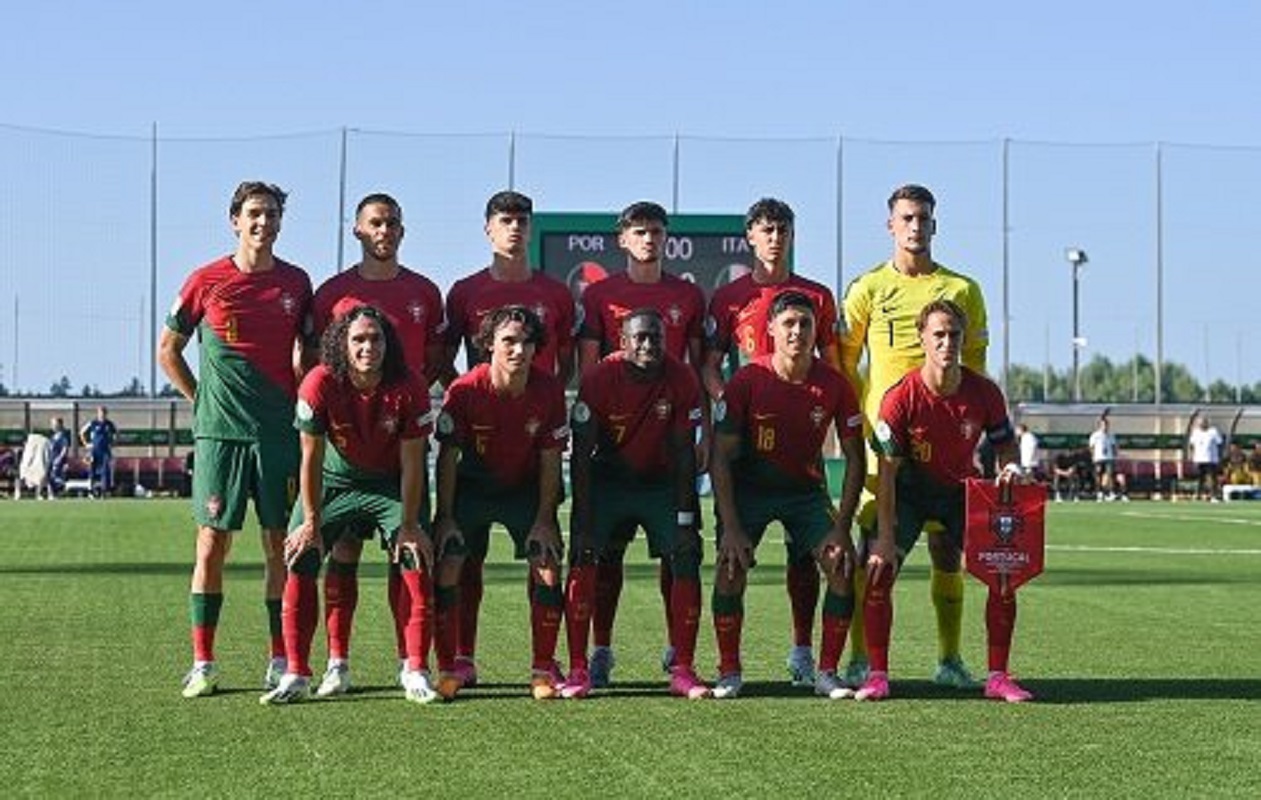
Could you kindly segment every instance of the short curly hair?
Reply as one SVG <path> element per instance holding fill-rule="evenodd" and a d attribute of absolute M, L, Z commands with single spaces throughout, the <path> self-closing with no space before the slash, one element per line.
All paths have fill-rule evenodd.
<path fill-rule="evenodd" d="M 359 318 L 366 317 L 376 322 L 382 333 L 385 345 L 382 367 L 382 383 L 391 384 L 401 380 L 408 374 L 401 341 L 392 323 L 382 311 L 372 305 L 358 305 L 336 319 L 330 324 L 321 337 L 321 360 L 339 382 L 349 381 L 350 369 L 348 354 L 348 339 L 350 326 Z"/>
<path fill-rule="evenodd" d="M 515 304 L 498 307 L 484 316 L 478 330 L 474 343 L 488 359 L 493 348 L 496 332 L 504 325 L 511 322 L 521 323 L 525 329 L 527 343 L 542 348 L 546 343 L 546 330 L 540 317 L 535 311 L 524 305 Z"/>

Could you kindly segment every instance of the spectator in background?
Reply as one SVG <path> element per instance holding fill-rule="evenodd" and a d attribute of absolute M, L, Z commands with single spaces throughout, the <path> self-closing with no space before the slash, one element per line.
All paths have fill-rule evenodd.
<path fill-rule="evenodd" d="M 1252 481 L 1254 485 L 1261 486 L 1261 440 L 1254 442 L 1253 450 L 1249 457 L 1248 461 L 1249 469 L 1252 475 Z"/>
<path fill-rule="evenodd" d="M 80 431 L 80 440 L 82 445 L 89 448 L 89 483 L 91 487 L 92 496 L 104 498 L 112 492 L 112 449 L 117 433 L 117 429 L 113 421 L 109 419 L 107 409 L 103 406 L 97 406 L 95 418 L 84 425 Z"/>
<path fill-rule="evenodd" d="M 1101 503 L 1105 498 L 1110 501 L 1116 500 L 1115 485 L 1117 449 L 1117 440 L 1110 430 L 1110 424 L 1106 416 L 1100 416 L 1096 429 L 1089 437 L 1089 443 L 1096 481 L 1096 501 Z"/>
<path fill-rule="evenodd" d="M 18 480 L 15 484 L 14 497 L 20 500 L 23 488 L 33 488 L 36 499 L 43 499 L 46 495 L 50 496 L 48 482 L 51 452 L 50 440 L 41 433 L 31 432 L 27 437 L 22 452 Z"/>
<path fill-rule="evenodd" d="M 1017 442 L 1019 450 L 1019 465 L 1023 474 L 1029 477 L 1035 477 L 1039 469 L 1039 442 L 1037 436 L 1023 423 L 1016 427 Z"/>
<path fill-rule="evenodd" d="M 51 421 L 52 430 L 50 438 L 51 446 L 49 483 L 50 497 L 56 497 L 64 490 L 66 482 L 66 475 L 71 444 L 70 432 L 64 427 L 64 418 L 55 416 Z"/>
<path fill-rule="evenodd" d="M 1207 417 L 1200 415 L 1188 438 L 1188 448 L 1197 472 L 1197 488 L 1196 499 L 1203 499 L 1218 503 L 1218 483 L 1221 448 L 1224 442 L 1223 437 L 1216 427 L 1211 425 Z"/>
<path fill-rule="evenodd" d="M 1223 485 L 1254 485 L 1253 475 L 1249 467 L 1248 458 L 1239 443 L 1232 442 L 1228 447 L 1223 469 Z"/>

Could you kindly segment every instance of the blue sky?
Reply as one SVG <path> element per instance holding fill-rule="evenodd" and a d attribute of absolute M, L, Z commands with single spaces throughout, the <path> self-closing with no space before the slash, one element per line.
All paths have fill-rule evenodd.
<path fill-rule="evenodd" d="M 1032 365 L 1069 363 L 1071 279 L 1063 248 L 1078 245 L 1091 254 L 1081 287 L 1086 352 L 1125 361 L 1137 348 L 1155 356 L 1155 142 L 1162 142 L 1165 357 L 1229 382 L 1261 380 L 1261 354 L 1254 352 L 1256 291 L 1251 198 L 1228 187 L 1261 181 L 1261 106 L 1256 102 L 1258 6 L 1245 2 L 1184 3 L 1173 9 L 1135 2 L 986 3 L 727 2 L 373 3 L 176 4 L 140 2 L 22 4 L 5 12 L 6 43 L 0 58 L 0 363 L 5 384 L 42 389 L 61 375 L 114 390 L 135 374 L 148 382 L 148 131 L 159 124 L 158 309 L 164 309 L 186 272 L 233 246 L 222 212 L 232 186 L 243 177 L 268 176 L 295 191 L 279 251 L 307 267 L 317 282 L 335 269 L 337 152 L 341 127 L 353 128 L 350 195 L 383 188 L 398 193 L 409 215 L 404 257 L 445 286 L 485 260 L 478 210 L 486 195 L 506 182 L 506 133 L 518 132 L 517 184 L 549 211 L 610 210 L 645 196 L 669 201 L 672 135 L 681 135 L 680 211 L 739 212 L 763 193 L 782 196 L 799 210 L 798 265 L 831 284 L 847 279 L 887 255 L 882 200 L 897 182 L 923 181 L 940 195 L 937 259 L 979 277 L 991 307 L 991 371 L 1001 366 L 1002 140 L 1008 139 L 1011 360 Z M 837 140 L 843 139 L 841 237 L 837 238 Z M 93 135 L 56 136 L 26 129 Z"/>

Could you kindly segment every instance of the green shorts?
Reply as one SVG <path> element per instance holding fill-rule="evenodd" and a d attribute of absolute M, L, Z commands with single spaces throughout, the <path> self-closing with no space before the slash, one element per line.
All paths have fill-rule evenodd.
<path fill-rule="evenodd" d="M 826 490 L 822 488 L 804 490 L 772 491 L 738 487 L 736 491 L 736 510 L 745 533 L 755 548 L 759 545 L 769 524 L 779 520 L 785 531 L 787 548 L 790 560 L 797 561 L 812 557 L 814 552 L 835 526 L 836 511 Z M 720 515 L 716 525 L 719 542 L 722 536 L 723 523 Z"/>
<path fill-rule="evenodd" d="M 527 557 L 526 540 L 537 516 L 539 504 L 538 486 L 531 486 L 511 490 L 487 491 L 466 483 L 457 485 L 454 509 L 455 521 L 464 538 L 464 551 L 470 560 L 482 563 L 488 555 L 490 526 L 497 522 L 506 528 L 514 543 L 514 557 L 520 561 Z"/>
<path fill-rule="evenodd" d="M 900 557 L 904 558 L 912 550 L 927 522 L 931 520 L 939 524 L 941 530 L 931 532 L 946 536 L 949 542 L 961 551 L 963 547 L 965 520 L 965 499 L 962 487 L 943 487 L 927 479 L 915 475 L 913 470 L 902 468 L 897 479 L 897 491 L 895 540 Z"/>
<path fill-rule="evenodd" d="M 600 554 L 610 551 L 619 553 L 625 550 L 640 527 L 645 531 L 650 557 L 659 558 L 671 556 L 679 550 L 681 545 L 698 545 L 697 537 L 692 528 L 687 542 L 679 542 L 678 512 L 675 486 L 629 486 L 624 483 L 593 478 L 591 486 L 591 541 L 587 543 L 571 543 L 571 547 L 582 546 Z"/>
<path fill-rule="evenodd" d="M 382 549 L 391 549 L 403 518 L 403 508 L 398 485 L 391 483 L 383 483 L 378 485 L 337 488 L 325 488 L 321 502 L 322 512 L 321 537 L 327 550 L 340 538 L 370 539 L 380 534 Z M 297 528 L 305 519 L 302 503 L 294 503 L 289 522 L 289 531 Z M 422 524 L 428 519 L 428 499 L 424 498 L 417 522 Z"/>
<path fill-rule="evenodd" d="M 289 429 L 252 442 L 200 438 L 196 440 L 192 495 L 194 518 L 198 525 L 225 531 L 240 531 L 244 524 L 247 504 L 252 497 L 259 523 L 263 529 L 283 529 L 297 494 L 297 477 L 300 458 L 297 430 Z"/>

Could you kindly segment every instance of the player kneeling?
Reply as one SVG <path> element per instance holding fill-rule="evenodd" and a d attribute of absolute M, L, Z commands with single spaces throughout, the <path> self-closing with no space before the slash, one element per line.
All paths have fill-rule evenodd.
<path fill-rule="evenodd" d="M 673 694 L 691 699 L 706 697 L 710 692 L 695 674 L 693 662 L 699 626 L 701 596 L 699 573 L 701 550 L 696 527 L 694 431 L 701 423 L 700 384 L 692 369 L 664 353 L 665 326 L 659 311 L 645 307 L 631 312 L 621 323 L 621 348 L 586 371 L 571 418 L 575 441 L 572 456 L 573 511 L 571 519 L 571 563 L 566 594 L 566 622 L 571 670 L 561 690 L 564 697 L 585 697 L 593 687 L 587 652 L 593 609 L 598 593 L 598 561 L 621 564 L 627 547 L 639 526 L 646 532 L 650 556 L 669 562 L 668 637 L 674 651 L 670 687 Z"/>
<path fill-rule="evenodd" d="M 859 700 L 882 700 L 889 696 L 888 654 L 893 613 L 892 589 L 901 565 L 927 519 L 940 520 L 946 529 L 942 535 L 950 544 L 951 567 L 958 571 L 963 551 L 966 517 L 964 480 L 978 476 L 973 456 L 982 435 L 995 447 L 1004 478 L 1010 480 L 1017 473 L 1014 433 L 1001 391 L 991 380 L 961 365 L 960 354 L 967 322 L 963 310 L 952 301 L 936 300 L 923 307 L 916 324 L 926 357 L 923 366 L 909 372 L 885 394 L 873 435 L 878 461 L 878 534 L 869 543 L 864 617 L 871 672 L 855 696 Z M 1016 614 L 1015 593 L 990 589 L 986 608 L 989 666 L 985 697 L 1020 703 L 1033 697 L 1008 675 L 1008 661 Z"/>
<path fill-rule="evenodd" d="M 287 576 L 281 615 L 288 668 L 277 688 L 260 697 L 263 704 L 287 704 L 308 698 L 311 690 L 310 653 L 318 618 L 317 576 L 325 553 L 342 537 L 381 533 L 383 545 L 403 568 L 403 586 L 394 611 L 405 619 L 407 662 L 402 681 L 407 700 L 424 704 L 438 697 L 428 679 L 426 659 L 432 640 L 428 610 L 432 602 L 435 545 L 422 526 L 428 506 L 426 446 L 432 422 L 427 391 L 407 371 L 397 334 L 383 314 L 371 306 L 358 306 L 332 324 L 322 338 L 323 363 L 307 374 L 299 389 L 295 426 L 301 431 L 300 500 L 294 507 L 284 548 Z M 454 571 L 445 582 L 455 583 Z"/>
<path fill-rule="evenodd" d="M 719 679 L 713 691 L 715 698 L 737 697 L 743 686 L 740 644 L 747 570 L 754 565 L 754 551 L 771 521 L 780 520 L 786 532 L 790 560 L 813 559 L 826 576 L 827 590 L 823 606 L 819 670 L 814 681 L 816 694 L 835 699 L 850 694 L 835 674 L 853 613 L 852 572 L 855 558 L 850 532 L 865 473 L 865 451 L 861 440 L 862 418 L 854 392 L 845 378 L 814 356 L 816 315 L 808 295 L 786 290 L 774 299 L 768 321 L 774 353 L 757 358 L 735 373 L 715 414 L 716 436 L 710 467 L 718 511 L 718 557 L 712 607 L 720 657 Z M 847 463 L 840 504 L 833 507 L 826 484 L 821 450 L 829 427 L 833 423 Z"/>

